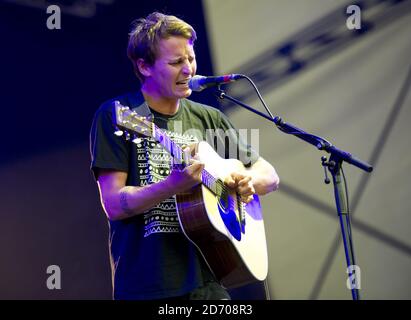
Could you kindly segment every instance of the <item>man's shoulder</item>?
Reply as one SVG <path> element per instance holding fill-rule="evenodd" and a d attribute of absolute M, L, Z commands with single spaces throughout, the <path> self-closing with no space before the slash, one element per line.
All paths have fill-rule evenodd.
<path fill-rule="evenodd" d="M 123 94 L 105 101 L 101 104 L 97 110 L 97 113 L 102 112 L 111 112 L 115 101 L 119 101 L 123 106 L 126 106 L 132 109 L 139 106 L 140 105 L 144 102 L 144 98 L 140 91 L 136 91 L 138 92 L 131 92 Z"/>
<path fill-rule="evenodd" d="M 187 99 L 183 99 L 183 103 L 185 103 L 188 108 L 189 108 L 190 112 L 195 114 L 202 115 L 207 114 L 213 117 L 215 117 L 219 118 L 221 113 L 222 112 L 218 109 L 214 107 L 204 104 L 191 100 Z"/>

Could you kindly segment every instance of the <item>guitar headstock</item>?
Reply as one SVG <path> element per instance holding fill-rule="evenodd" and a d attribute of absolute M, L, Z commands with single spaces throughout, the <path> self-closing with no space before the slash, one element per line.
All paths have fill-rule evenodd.
<path fill-rule="evenodd" d="M 128 133 L 141 135 L 149 137 L 153 137 L 153 123 L 150 118 L 141 116 L 134 111 L 130 110 L 130 108 L 122 105 L 119 101 L 114 101 L 114 111 L 113 120 L 115 125 L 117 129 L 115 133 L 116 135 L 121 136 L 124 130 Z"/>
<path fill-rule="evenodd" d="M 116 128 L 115 135 L 120 136 L 125 135 L 126 140 L 130 140 L 132 134 L 132 142 L 138 144 L 141 140 L 138 136 L 143 136 L 152 138 L 164 147 L 169 152 L 172 157 L 178 161 L 177 163 L 189 163 L 188 156 L 185 152 L 182 151 L 181 147 L 174 142 L 161 130 L 154 124 L 151 117 L 145 117 L 138 114 L 134 111 L 130 110 L 130 108 L 122 105 L 119 101 L 115 101 L 113 111 L 113 121 Z"/>

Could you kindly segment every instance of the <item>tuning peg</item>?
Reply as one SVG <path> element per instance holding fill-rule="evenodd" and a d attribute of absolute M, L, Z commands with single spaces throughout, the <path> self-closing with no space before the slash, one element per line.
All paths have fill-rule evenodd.
<path fill-rule="evenodd" d="M 330 162 L 327 162 L 327 160 L 326 156 L 322 156 L 321 158 L 323 169 L 324 167 L 324 172 L 325 178 L 324 180 L 325 184 L 329 184 L 330 183 L 330 179 L 328 178 L 327 171 L 327 167 L 331 166 L 330 165 Z"/>
<path fill-rule="evenodd" d="M 133 137 L 132 142 L 136 144 L 138 144 L 142 142 L 142 139 L 136 135 L 133 135 Z"/>
<path fill-rule="evenodd" d="M 114 133 L 115 135 L 119 137 L 123 135 L 123 131 L 121 130 L 117 127 L 116 128 L 116 129 Z"/>

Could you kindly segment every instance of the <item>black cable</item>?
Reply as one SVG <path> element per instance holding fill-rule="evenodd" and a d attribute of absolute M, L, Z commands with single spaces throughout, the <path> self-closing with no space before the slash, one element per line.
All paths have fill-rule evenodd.
<path fill-rule="evenodd" d="M 288 132 L 282 129 L 282 127 L 277 125 L 277 126 L 282 132 L 298 136 L 305 136 L 313 138 L 317 140 L 318 140 L 318 145 L 322 147 L 318 149 L 322 149 L 325 147 L 331 147 L 332 145 L 329 141 L 321 137 L 305 132 L 297 132 L 299 131 L 292 132 Z M 250 82 L 257 94 L 262 104 L 273 121 L 275 122 L 275 118 L 270 110 L 266 104 L 259 91 L 252 79 L 245 75 L 241 75 L 242 78 L 246 79 Z"/>
<path fill-rule="evenodd" d="M 349 204 L 349 200 L 348 189 L 347 182 L 343 168 L 342 163 L 341 166 L 341 170 L 343 178 L 345 191 L 346 196 L 346 200 L 347 214 L 348 216 L 350 213 Z"/>

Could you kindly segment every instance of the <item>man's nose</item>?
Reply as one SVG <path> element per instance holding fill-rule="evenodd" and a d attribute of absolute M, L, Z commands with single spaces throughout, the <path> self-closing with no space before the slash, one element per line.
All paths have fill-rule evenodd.
<path fill-rule="evenodd" d="M 193 69 L 192 64 L 188 61 L 187 60 L 183 67 L 183 73 L 186 75 L 190 75 L 192 73 Z"/>

